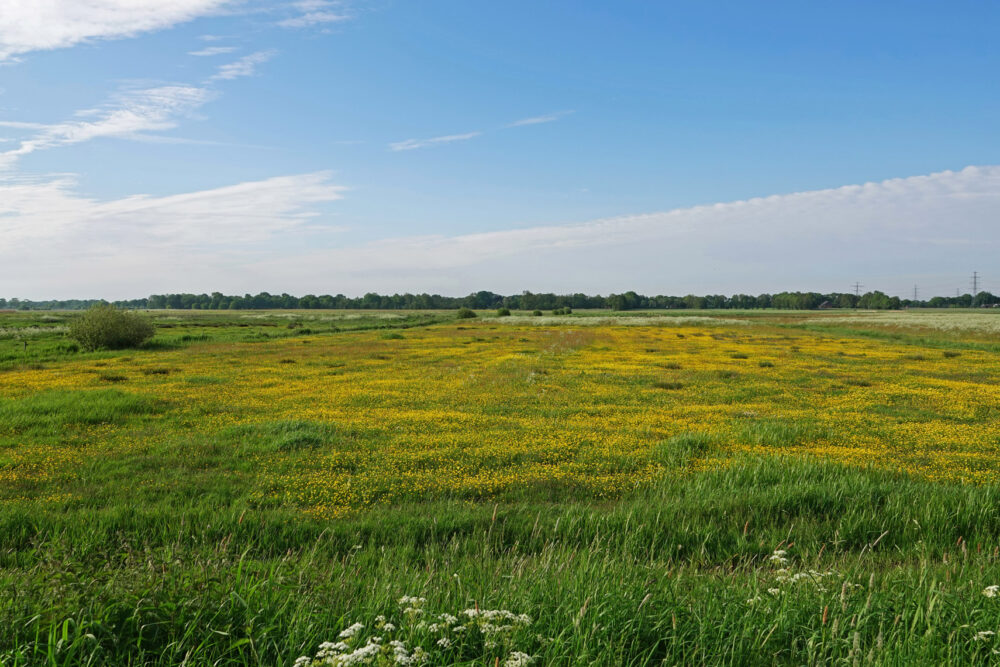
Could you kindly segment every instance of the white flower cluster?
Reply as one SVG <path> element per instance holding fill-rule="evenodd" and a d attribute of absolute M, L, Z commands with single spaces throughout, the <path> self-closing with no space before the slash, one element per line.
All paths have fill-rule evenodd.
<path fill-rule="evenodd" d="M 522 652 L 514 651 L 510 655 L 504 663 L 504 667 L 524 667 L 528 665 L 532 662 L 533 658 L 529 655 Z"/>
<path fill-rule="evenodd" d="M 411 617 L 421 616 L 424 613 L 423 606 L 426 602 L 426 598 L 411 596 L 403 596 L 398 600 L 398 604 L 403 608 L 403 613 Z"/>
<path fill-rule="evenodd" d="M 515 614 L 507 610 L 490 610 L 466 609 L 461 613 L 468 618 L 469 625 L 477 627 L 484 636 L 486 648 L 493 648 L 497 646 L 499 639 L 517 629 L 529 626 L 532 622 L 531 617 L 525 614 Z"/>
<path fill-rule="evenodd" d="M 769 560 L 771 563 L 783 566 L 788 563 L 787 552 L 784 550 L 778 549 L 773 552 L 769 558 Z"/>
<path fill-rule="evenodd" d="M 985 588 L 982 592 L 983 596 L 990 598 L 997 597 L 1000 593 L 1000 585 L 990 585 Z"/>
<path fill-rule="evenodd" d="M 821 584 L 824 578 L 831 577 L 835 575 L 834 571 L 820 572 L 813 570 L 809 570 L 793 573 L 785 567 L 777 571 L 775 577 L 775 581 L 781 585 L 794 585 L 800 583 L 810 583 L 815 584 L 817 589 L 821 592 L 825 592 L 826 588 Z"/>
<path fill-rule="evenodd" d="M 317 667 L 321 666 L 344 667 L 355 665 L 388 663 L 405 666 L 420 665 L 426 662 L 430 656 L 419 645 L 411 651 L 403 641 L 394 640 L 384 644 L 381 636 L 368 637 L 367 643 L 354 650 L 347 642 L 321 643 L 319 652 L 312 658 L 305 656 L 298 658 L 293 667 Z"/>
<path fill-rule="evenodd" d="M 410 596 L 403 596 L 399 598 L 398 603 L 401 607 L 414 606 L 420 607 L 426 603 L 426 598 L 422 597 Z"/>
<path fill-rule="evenodd" d="M 352 637 L 356 635 L 360 630 L 364 629 L 364 625 L 360 623 L 355 623 L 344 630 L 339 634 L 338 639 L 347 639 Z"/>
<path fill-rule="evenodd" d="M 449 660 L 460 655 L 464 648 L 479 645 L 477 641 L 470 643 L 466 636 L 471 632 L 482 638 L 482 646 L 488 651 L 511 650 L 504 663 L 504 667 L 525 667 L 533 661 L 533 656 L 510 648 L 513 631 L 531 625 L 531 616 L 504 610 L 467 609 L 457 616 L 444 612 L 435 618 L 426 620 L 425 597 L 403 596 L 397 600 L 404 618 L 398 627 L 383 615 L 376 616 L 373 625 L 373 634 L 360 644 L 366 624 L 354 623 L 339 633 L 337 642 L 324 642 L 314 657 L 302 656 L 295 661 L 294 667 L 342 667 L 365 664 L 416 666 L 426 663 L 439 651 L 447 655 Z M 399 627 L 400 634 L 393 636 Z"/>
<path fill-rule="evenodd" d="M 820 572 L 813 569 L 794 572 L 787 566 L 790 561 L 787 551 L 778 549 L 771 554 L 768 559 L 771 564 L 779 567 L 774 573 L 774 586 L 767 588 L 766 592 L 771 596 L 776 597 L 783 595 L 788 587 L 800 584 L 813 584 L 818 592 L 826 592 L 826 588 L 823 583 L 824 579 L 836 576 L 836 573 L 832 571 Z M 762 601 L 762 597 L 758 594 L 746 600 L 746 604 L 753 605 Z"/>

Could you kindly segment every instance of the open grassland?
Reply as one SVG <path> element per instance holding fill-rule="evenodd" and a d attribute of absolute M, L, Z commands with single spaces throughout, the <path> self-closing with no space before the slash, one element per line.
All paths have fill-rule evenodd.
<path fill-rule="evenodd" d="M 1000 351 L 991 337 L 1000 313 L 966 313 L 976 326 L 955 329 L 927 325 L 923 314 L 900 313 L 890 322 L 844 312 L 812 314 L 757 312 L 519 317 L 456 321 L 441 313 L 163 313 L 147 349 L 81 354 L 63 334 L 70 314 L 0 314 L 0 628 L 0 664 L 289 664 L 348 633 L 328 657 L 353 652 L 393 663 L 494 664 L 534 657 L 535 664 L 808 664 L 832 662 L 959 664 L 990 660 L 1000 648 L 1000 556 Z"/>

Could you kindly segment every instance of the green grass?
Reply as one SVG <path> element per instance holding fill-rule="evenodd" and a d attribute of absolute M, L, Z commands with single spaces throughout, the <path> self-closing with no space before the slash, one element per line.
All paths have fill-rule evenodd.
<path fill-rule="evenodd" d="M 0 434 L 6 432 L 16 434 L 54 433 L 76 425 L 121 423 L 133 417 L 152 414 L 162 410 L 163 401 L 152 397 L 138 395 L 115 389 L 49 391 L 16 399 L 0 399 Z"/>
<path fill-rule="evenodd" d="M 0 513 L 0 660 L 12 665 L 64 665 L 289 664 L 356 621 L 370 625 L 377 614 L 399 615 L 395 600 L 404 594 L 428 597 L 428 607 L 453 612 L 476 605 L 530 613 L 534 624 L 514 637 L 516 644 L 546 664 L 809 664 L 854 661 L 876 664 L 963 664 L 988 659 L 993 642 L 974 642 L 975 632 L 1000 628 L 1000 600 L 984 597 L 982 590 L 1000 581 L 996 534 L 1000 534 L 1000 489 L 920 482 L 883 472 L 852 470 L 806 460 L 737 460 L 719 471 L 691 472 L 683 466 L 706 445 L 696 435 L 665 443 L 681 448 L 676 475 L 611 507 L 530 502 L 481 506 L 442 502 L 377 510 L 332 523 L 195 496 L 181 512 L 169 505 L 118 503 L 55 512 L 26 505 Z M 817 582 L 777 583 L 777 567 L 768 558 L 777 547 L 787 551 L 789 574 L 811 570 L 834 573 Z M 454 659 L 465 664 L 483 664 L 470 655 Z"/>

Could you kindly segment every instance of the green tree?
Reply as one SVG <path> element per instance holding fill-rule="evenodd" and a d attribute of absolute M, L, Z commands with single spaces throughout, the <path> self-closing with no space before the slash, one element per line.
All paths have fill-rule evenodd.
<path fill-rule="evenodd" d="M 84 349 L 90 351 L 100 349 L 120 349 L 139 346 L 153 336 L 154 328 L 148 319 L 136 313 L 120 310 L 111 304 L 98 304 L 85 312 L 71 323 L 69 333 Z"/>

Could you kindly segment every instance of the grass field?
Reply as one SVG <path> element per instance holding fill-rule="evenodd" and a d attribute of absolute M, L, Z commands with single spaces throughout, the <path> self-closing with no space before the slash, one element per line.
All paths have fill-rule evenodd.
<path fill-rule="evenodd" d="M 318 664 L 667 664 L 964 664 L 993 661 L 1000 650 L 1000 398 L 1000 313 L 705 312 L 455 319 L 448 312 L 187 312 L 156 313 L 157 336 L 140 351 L 82 353 L 65 334 L 70 313 L 0 313 L 0 665 L 291 665 L 304 655 Z"/>

